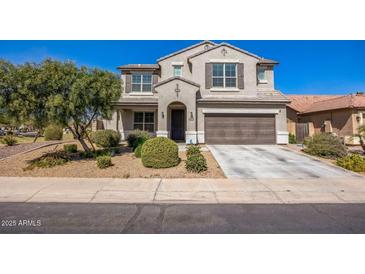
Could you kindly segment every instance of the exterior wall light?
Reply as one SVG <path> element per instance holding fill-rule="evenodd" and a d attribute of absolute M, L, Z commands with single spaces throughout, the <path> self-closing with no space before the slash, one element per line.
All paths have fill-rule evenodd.
<path fill-rule="evenodd" d="M 164 112 L 161 112 L 162 119 L 164 119 Z"/>
<path fill-rule="evenodd" d="M 190 116 L 189 120 L 193 121 L 194 119 L 193 112 L 190 112 Z"/>

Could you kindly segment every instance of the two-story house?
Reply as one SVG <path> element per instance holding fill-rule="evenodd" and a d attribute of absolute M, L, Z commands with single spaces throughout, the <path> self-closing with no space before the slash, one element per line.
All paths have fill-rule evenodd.
<path fill-rule="evenodd" d="M 119 101 L 115 103 L 115 111 L 112 120 L 106 121 L 104 127 L 117 130 L 121 133 L 123 139 L 134 129 L 146 130 L 157 136 L 165 136 L 177 141 L 193 144 L 197 143 L 218 144 L 288 144 L 288 137 L 286 115 L 286 104 L 290 101 L 274 88 L 274 67 L 278 62 L 266 59 L 226 43 L 217 44 L 210 41 L 204 41 L 158 59 L 156 64 L 133 64 L 120 66 L 121 75 L 124 86 L 123 93 Z"/>

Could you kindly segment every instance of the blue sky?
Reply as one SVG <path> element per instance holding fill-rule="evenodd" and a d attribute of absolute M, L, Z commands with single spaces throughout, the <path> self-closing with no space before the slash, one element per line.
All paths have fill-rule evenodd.
<path fill-rule="evenodd" d="M 280 62 L 275 71 L 275 88 L 287 94 L 346 94 L 358 91 L 365 91 L 365 41 L 225 41 L 231 44 L 263 57 L 276 60 Z M 156 59 L 172 52 L 191 45 L 199 41 L 186 41 L 181 41 L 0 41 L 0 58 L 9 60 L 15 63 L 22 63 L 28 61 L 38 62 L 48 57 L 63 60 L 73 60 L 79 65 L 95 66 L 117 72 L 116 67 L 123 64 L 136 63 L 155 63 Z"/>

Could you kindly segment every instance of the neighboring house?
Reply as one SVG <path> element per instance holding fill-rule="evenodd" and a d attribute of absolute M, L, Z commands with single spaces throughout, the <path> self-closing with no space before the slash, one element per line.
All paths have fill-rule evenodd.
<path fill-rule="evenodd" d="M 286 104 L 290 101 L 274 88 L 274 66 L 279 63 L 272 60 L 268 60 L 226 43 L 216 44 L 209 41 L 204 41 L 158 59 L 156 64 L 136 64 L 119 66 L 124 87 L 122 95 L 119 101 L 115 103 L 115 111 L 113 119 L 105 122 L 104 127 L 120 131 L 123 139 L 134 129 L 148 130 L 153 135 L 168 137 L 176 141 L 189 143 L 228 144 L 286 144 L 288 140 L 286 117 Z"/>
<path fill-rule="evenodd" d="M 315 133 L 324 132 L 330 132 L 344 139 L 346 144 L 358 144 L 358 139 L 353 137 L 357 132 L 358 127 L 364 123 L 365 115 L 365 96 L 361 93 L 356 94 L 344 95 L 289 95 L 287 96 L 291 101 L 287 108 L 288 124 L 288 131 L 298 136 L 299 135 L 302 140 L 303 130 L 307 133 L 303 135 L 311 136 Z"/>

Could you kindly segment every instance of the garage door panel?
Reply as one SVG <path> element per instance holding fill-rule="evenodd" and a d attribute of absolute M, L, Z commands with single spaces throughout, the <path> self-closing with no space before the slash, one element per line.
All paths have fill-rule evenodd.
<path fill-rule="evenodd" d="M 205 133 L 206 143 L 211 144 L 276 144 L 275 121 L 275 115 L 253 115 L 217 114 L 207 114 L 205 117 Z"/>

